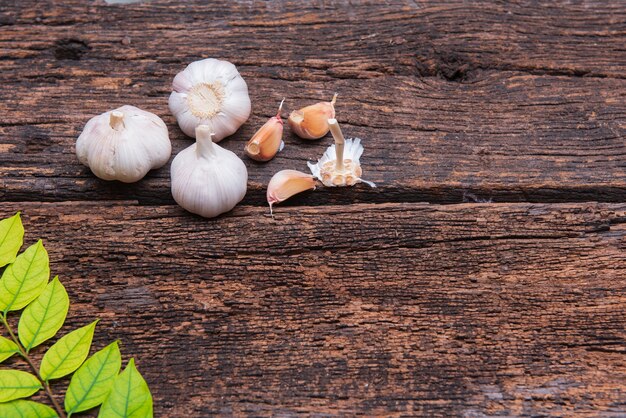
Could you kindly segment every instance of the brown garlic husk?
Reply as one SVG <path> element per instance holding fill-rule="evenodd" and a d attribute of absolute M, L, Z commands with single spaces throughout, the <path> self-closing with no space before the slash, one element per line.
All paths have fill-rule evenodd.
<path fill-rule="evenodd" d="M 271 160 L 284 147 L 284 143 L 282 139 L 283 129 L 283 122 L 280 115 L 285 98 L 281 102 L 276 115 L 268 120 L 253 136 L 246 145 L 244 150 L 247 156 L 254 160 L 264 162 Z"/>
<path fill-rule="evenodd" d="M 317 139 L 321 138 L 329 132 L 328 119 L 335 118 L 335 110 L 334 105 L 337 98 L 337 94 L 335 94 L 330 102 L 320 102 L 313 105 L 307 106 L 298 110 L 292 111 L 288 119 L 288 123 L 293 132 L 302 139 Z"/>

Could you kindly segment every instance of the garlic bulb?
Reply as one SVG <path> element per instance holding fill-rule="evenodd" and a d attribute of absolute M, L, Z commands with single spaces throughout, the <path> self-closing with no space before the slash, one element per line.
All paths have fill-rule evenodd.
<path fill-rule="evenodd" d="M 330 102 L 320 102 L 303 108 L 299 110 L 292 111 L 288 119 L 289 126 L 295 134 L 304 139 L 318 139 L 326 135 L 329 132 L 328 119 L 335 118 L 335 112 L 334 105 L 338 94 L 335 94 Z"/>
<path fill-rule="evenodd" d="M 269 161 L 280 151 L 284 148 L 284 143 L 282 139 L 283 129 L 283 122 L 280 115 L 285 98 L 281 102 L 276 115 L 268 120 L 252 137 L 245 147 L 245 153 L 251 158 L 257 161 Z"/>
<path fill-rule="evenodd" d="M 171 146 L 166 125 L 157 115 L 132 106 L 126 105 L 119 108 L 94 117 L 88 121 L 76 142 L 76 153 L 80 162 L 89 167 L 96 176 L 105 180 L 117 180 L 128 183 L 135 182 L 144 177 L 149 170 L 161 167 L 168 161 L 171 154 Z"/>
<path fill-rule="evenodd" d="M 297 194 L 307 190 L 314 190 L 316 187 L 316 181 L 313 176 L 294 170 L 282 170 L 275 174 L 269 182 L 267 192 L 267 200 L 270 207 L 270 212 L 273 217 L 273 204 L 281 202 Z"/>
<path fill-rule="evenodd" d="M 363 153 L 364 149 L 359 138 L 345 140 L 336 119 L 329 119 L 328 123 L 331 131 L 336 143 L 328 147 L 321 159 L 315 164 L 307 163 L 313 175 L 321 181 L 326 187 L 349 186 L 362 182 L 367 184 L 373 187 L 377 187 L 374 183 L 361 179 L 362 171 L 360 164 L 360 157 Z"/>
<path fill-rule="evenodd" d="M 197 142 L 180 152 L 174 159 L 171 166 L 171 184 L 172 194 L 176 202 L 182 207 L 190 212 L 206 217 L 214 217 L 229 211 L 242 200 L 246 193 L 247 185 L 247 170 L 243 161 L 232 152 L 213 143 L 212 138 L 213 134 L 208 126 L 200 125 L 195 131 Z"/>
<path fill-rule="evenodd" d="M 235 132 L 249 117 L 251 110 L 251 104 L 246 83 L 232 63 L 225 61 L 210 58 L 190 63 L 182 72 L 176 75 L 173 81 L 173 91 L 169 98 L 169 108 L 177 120 L 180 127 L 185 134 L 192 137 L 196 135 L 195 129 L 201 125 L 207 125 L 210 131 L 214 133 L 214 142 L 218 142 Z"/>

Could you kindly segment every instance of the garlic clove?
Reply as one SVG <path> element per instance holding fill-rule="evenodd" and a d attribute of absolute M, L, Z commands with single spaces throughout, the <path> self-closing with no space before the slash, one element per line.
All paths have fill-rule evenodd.
<path fill-rule="evenodd" d="M 372 187 L 376 187 L 375 183 L 361 179 L 362 171 L 360 163 L 360 158 L 364 150 L 360 138 L 353 138 L 345 139 L 335 118 L 328 120 L 329 127 L 335 141 L 335 143 L 328 147 L 320 160 L 315 164 L 308 162 L 307 164 L 313 176 L 317 178 L 327 187 L 337 187 L 352 186 L 361 182 L 367 184 Z"/>
<path fill-rule="evenodd" d="M 173 90 L 169 99 L 169 108 L 176 118 L 181 129 L 188 136 L 195 137 L 195 129 L 201 125 L 206 125 L 215 134 L 214 141 L 218 142 L 225 137 L 233 134 L 249 117 L 251 110 L 251 103 L 249 98 L 247 85 L 233 64 L 225 61 L 210 58 L 190 63 L 182 72 L 175 76 L 173 83 Z"/>
<path fill-rule="evenodd" d="M 174 158 L 171 168 L 171 188 L 173 197 L 179 205 L 190 212 L 209 218 L 214 217 L 231 210 L 244 198 L 247 188 L 247 170 L 243 161 L 232 152 L 221 147 L 212 141 L 213 134 L 207 125 L 201 125 L 195 129 L 197 142 L 182 151 Z"/>
<path fill-rule="evenodd" d="M 270 212 L 273 217 L 273 204 L 279 203 L 297 194 L 307 190 L 314 190 L 316 187 L 316 181 L 314 177 L 308 174 L 293 170 L 283 170 L 276 173 L 269 182 L 267 190 L 267 200 L 270 207 Z"/>
<path fill-rule="evenodd" d="M 135 182 L 144 177 L 149 170 L 161 167 L 169 160 L 171 153 L 171 144 L 165 123 L 156 115 L 142 110 L 133 106 L 126 105 L 94 117 L 88 121 L 76 143 L 76 153 L 80 162 L 89 167 L 96 176 L 104 180 L 116 180 L 128 183 Z"/>
<path fill-rule="evenodd" d="M 330 102 L 320 102 L 291 112 L 288 121 L 290 127 L 295 134 L 304 139 L 318 139 L 326 135 L 329 132 L 328 119 L 335 117 L 335 112 L 334 105 L 338 94 L 335 94 Z"/>
<path fill-rule="evenodd" d="M 252 137 L 245 147 L 245 153 L 251 158 L 257 161 L 269 161 L 280 151 L 284 148 L 284 142 L 282 141 L 283 127 L 283 122 L 280 115 L 285 98 L 281 102 L 276 115 L 268 120 Z"/>

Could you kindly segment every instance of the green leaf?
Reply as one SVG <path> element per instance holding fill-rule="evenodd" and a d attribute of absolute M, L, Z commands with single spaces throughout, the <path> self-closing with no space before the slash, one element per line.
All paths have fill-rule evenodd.
<path fill-rule="evenodd" d="M 90 348 L 95 328 L 98 319 L 90 324 L 71 332 L 60 339 L 45 353 L 40 366 L 40 375 L 43 380 L 47 381 L 65 376 L 75 371 L 84 362 L 88 355 Z"/>
<path fill-rule="evenodd" d="M 0 221 L 0 268 L 15 261 L 17 254 L 23 243 L 24 229 L 21 221 L 20 212 L 11 217 Z"/>
<path fill-rule="evenodd" d="M 48 285 L 35 301 L 28 305 L 22 314 L 19 322 L 18 329 L 19 339 L 27 352 L 55 335 L 62 326 L 65 320 L 69 307 L 69 297 L 64 287 L 60 282 L 56 276 Z"/>
<path fill-rule="evenodd" d="M 87 410 L 99 405 L 106 399 L 117 376 L 121 367 L 121 356 L 117 341 L 92 355 L 73 375 L 65 397 L 65 410 L 70 414 Z"/>
<path fill-rule="evenodd" d="M 41 239 L 38 242 L 32 245 L 16 258 L 16 260 L 6 268 L 0 281 L 0 309 L 6 314 L 7 312 L 21 309 L 27 305 L 37 297 L 45 288 L 49 278 L 49 264 L 48 255 L 43 245 Z"/>
<path fill-rule="evenodd" d="M 153 418 L 153 403 L 150 391 L 146 382 L 137 370 L 134 363 L 134 359 L 131 359 L 128 364 L 125 370 L 116 378 L 110 393 L 100 409 L 98 418 Z"/>
<path fill-rule="evenodd" d="M 54 410 L 46 405 L 32 401 L 26 400 L 16 400 L 14 401 L 0 404 L 0 417 L 5 418 L 57 418 L 58 416 Z"/>
<path fill-rule="evenodd" d="M 43 387 L 40 382 L 33 374 L 17 370 L 0 370 L 0 402 L 7 402 L 16 399 L 27 397 L 33 394 Z"/>
<path fill-rule="evenodd" d="M 4 337 L 0 336 L 0 363 L 12 356 L 14 354 L 19 352 L 19 348 L 13 341 Z"/>

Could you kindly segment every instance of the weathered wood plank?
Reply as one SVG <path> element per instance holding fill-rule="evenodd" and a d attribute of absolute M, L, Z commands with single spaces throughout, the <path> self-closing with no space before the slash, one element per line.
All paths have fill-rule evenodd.
<path fill-rule="evenodd" d="M 191 217 L 176 207 L 142 207 L 120 204 L 47 204 L 3 203 L 0 217 L 22 209 L 29 243 L 41 236 L 49 250 L 54 274 L 59 274 L 74 302 L 69 322 L 73 327 L 97 316 L 102 318 L 96 346 L 121 337 L 124 355 L 135 355 L 155 394 L 157 416 L 177 417 L 219 415 L 381 415 L 468 416 L 501 415 L 536 416 L 617 416 L 626 412 L 626 204 L 544 204 L 438 205 L 402 204 L 335 206 L 315 208 L 279 208 L 275 222 L 260 208 L 239 206 L 231 215 L 212 220 Z"/>
<path fill-rule="evenodd" d="M 619 2 L 607 4 L 590 2 L 562 7 L 545 4 L 509 4 L 437 5 L 425 3 L 372 3 L 355 9 L 346 2 L 216 2 L 178 6 L 170 2 L 109 6 L 104 3 L 63 2 L 35 8 L 28 1 L 2 7 L 0 80 L 5 87 L 0 93 L 0 200 L 50 200 L 138 199 L 145 204 L 171 204 L 167 167 L 132 186 L 102 183 L 76 162 L 73 143 L 89 117 L 128 102 L 162 115 L 169 126 L 175 153 L 190 143 L 169 115 L 167 98 L 173 76 L 193 59 L 214 55 L 235 61 L 248 82 L 253 100 L 253 114 L 249 122 L 223 145 L 241 155 L 244 144 L 285 95 L 289 109 L 339 93 L 338 112 L 348 134 L 363 137 L 368 148 L 364 159 L 366 176 L 382 186 L 377 190 L 326 191 L 308 195 L 307 204 L 401 201 L 461 202 L 467 194 L 498 201 L 623 201 L 626 197 L 626 88 L 625 13 Z M 286 134 L 287 149 L 268 165 L 249 163 L 251 189 L 245 204 L 262 204 L 265 185 L 273 173 L 283 168 L 306 169 L 305 161 L 319 157 L 329 140 L 306 142 Z"/>
<path fill-rule="evenodd" d="M 236 57 L 237 63 L 263 67 L 260 71 L 298 81 L 304 78 L 368 78 L 386 75 L 437 75 L 454 81 L 471 78 L 473 72 L 483 69 L 509 70 L 543 74 L 625 78 L 626 60 L 623 46 L 626 39 L 626 12 L 620 1 L 587 0 L 575 3 L 512 1 L 501 3 L 486 1 L 466 2 L 414 1 L 394 0 L 382 2 L 337 0 L 221 1 L 206 2 L 199 0 L 185 2 L 154 0 L 141 4 L 109 5 L 103 0 L 87 3 L 77 0 L 61 2 L 25 0 L 18 3 L 0 5 L 1 23 L 8 27 L 6 33 L 19 33 L 23 36 L 3 38 L 4 52 L 10 60 L 69 58 L 110 59 L 183 63 L 196 58 L 199 51 L 212 56 Z M 130 36 L 130 48 L 119 48 L 120 36 Z M 12 65 L 5 61 L 2 66 Z"/>

